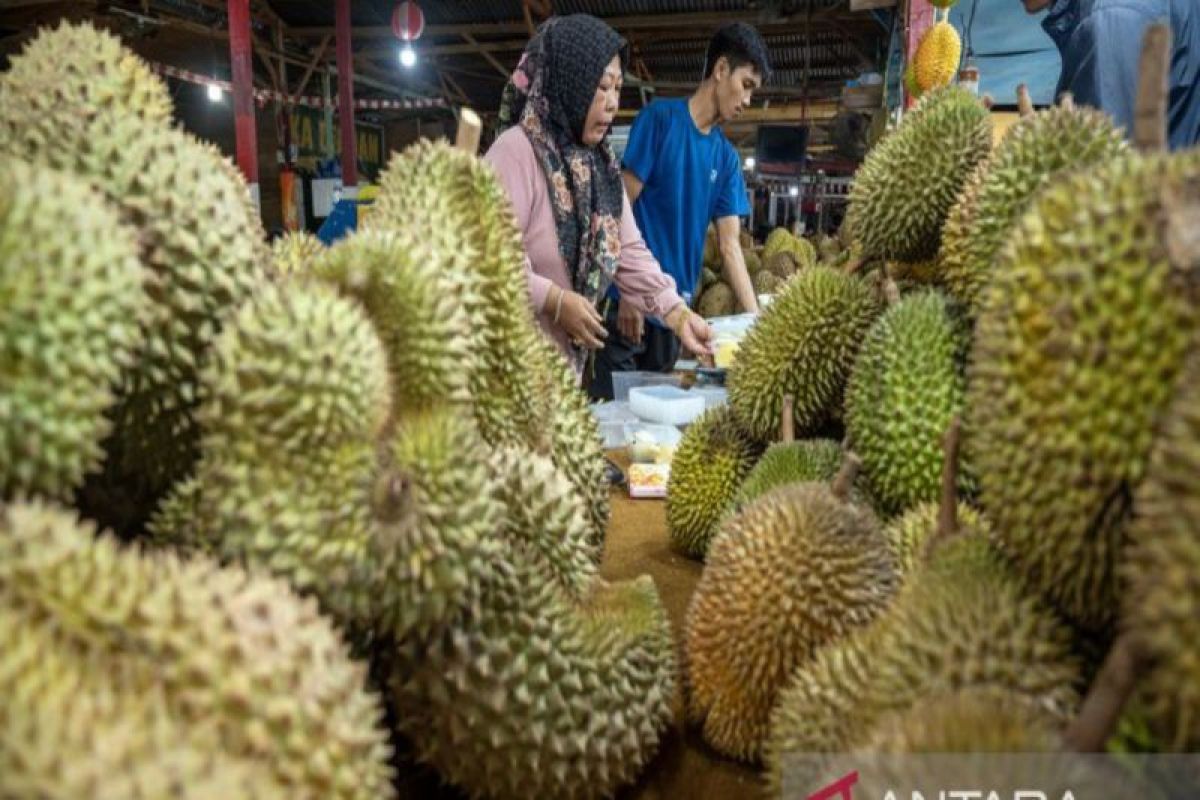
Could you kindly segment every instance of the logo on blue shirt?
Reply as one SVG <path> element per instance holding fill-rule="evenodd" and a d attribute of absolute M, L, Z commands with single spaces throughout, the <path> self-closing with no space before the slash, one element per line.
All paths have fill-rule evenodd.
<path fill-rule="evenodd" d="M 718 176 L 718 169 L 712 169 L 710 173 L 710 183 L 716 183 Z"/>

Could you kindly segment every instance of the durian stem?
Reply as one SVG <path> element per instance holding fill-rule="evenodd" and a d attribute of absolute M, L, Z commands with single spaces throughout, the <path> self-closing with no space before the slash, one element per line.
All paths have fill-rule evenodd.
<path fill-rule="evenodd" d="M 1021 117 L 1025 118 L 1033 116 L 1035 112 L 1031 97 L 1026 83 L 1020 83 L 1017 88 L 1017 93 L 1018 109 Z"/>
<path fill-rule="evenodd" d="M 852 275 L 857 273 L 861 269 L 866 260 L 860 257 L 858 258 L 852 258 L 847 261 L 845 268 L 846 273 Z"/>
<path fill-rule="evenodd" d="M 460 149 L 472 154 L 477 154 L 480 142 L 482 123 L 478 115 L 471 108 L 464 106 L 461 110 L 459 115 L 455 146 Z"/>
<path fill-rule="evenodd" d="M 1059 107 L 1062 109 L 1068 111 L 1074 111 L 1075 106 L 1072 94 L 1069 92 L 1065 92 L 1060 96 Z"/>
<path fill-rule="evenodd" d="M 844 501 L 849 498 L 851 489 L 861 467 L 861 460 L 857 455 L 851 452 L 847 452 L 844 457 L 840 468 L 831 485 L 831 490 L 835 497 Z"/>
<path fill-rule="evenodd" d="M 1063 734 L 1064 749 L 1071 752 L 1101 752 L 1116 727 L 1125 705 L 1134 691 L 1137 681 L 1145 667 L 1145 660 L 1141 655 L 1132 634 L 1126 633 L 1119 637 L 1108 654 L 1082 705 L 1079 713 Z"/>
<path fill-rule="evenodd" d="M 896 305 L 900 302 L 900 293 L 898 285 L 892 277 L 889 275 L 884 278 L 883 285 L 883 292 L 886 303 L 890 307 Z"/>
<path fill-rule="evenodd" d="M 1135 109 L 1133 139 L 1135 145 L 1141 152 L 1161 152 L 1167 148 L 1166 118 L 1168 79 L 1171 39 L 1169 25 L 1156 23 L 1147 27 L 1144 35 L 1139 66 L 1139 83 Z"/>
<path fill-rule="evenodd" d="M 1164 237 L 1168 256 L 1173 271 L 1184 276 L 1188 290 L 1194 294 L 1200 289 L 1200 226 L 1195 225 L 1195 220 L 1200 219 L 1200 187 L 1193 182 L 1166 181 L 1161 188 L 1161 201 L 1165 216 L 1166 229 Z"/>
<path fill-rule="evenodd" d="M 952 418 L 943 438 L 943 468 L 941 478 L 941 499 L 938 519 L 937 538 L 944 539 L 956 535 L 959 529 L 957 512 L 958 504 L 957 490 L 959 454 L 961 435 L 961 419 L 957 415 Z"/>
<path fill-rule="evenodd" d="M 781 415 L 781 433 L 780 440 L 785 443 L 795 442 L 794 406 L 794 395 L 790 394 L 784 394 Z"/>

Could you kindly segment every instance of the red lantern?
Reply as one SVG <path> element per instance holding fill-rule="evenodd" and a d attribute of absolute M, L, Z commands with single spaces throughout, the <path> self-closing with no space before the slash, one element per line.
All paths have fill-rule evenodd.
<path fill-rule="evenodd" d="M 412 41 L 418 39 L 422 34 L 425 24 L 424 14 L 416 2 L 406 1 L 398 4 L 393 11 L 391 25 L 394 35 L 403 41 Z"/>

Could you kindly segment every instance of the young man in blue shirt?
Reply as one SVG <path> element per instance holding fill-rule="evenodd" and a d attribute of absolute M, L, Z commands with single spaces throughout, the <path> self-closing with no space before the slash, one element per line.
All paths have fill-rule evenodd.
<path fill-rule="evenodd" d="M 1031 14 L 1049 10 L 1041 25 L 1058 47 L 1062 60 L 1062 70 L 1055 95 L 1070 92 L 1077 103 L 1105 111 L 1132 136 L 1140 54 L 1145 28 L 1153 22 L 1164 21 L 1171 25 L 1173 42 L 1169 76 L 1168 115 L 1168 136 L 1170 148 L 1176 150 L 1200 144 L 1200 0 L 1022 0 L 1026 11 Z"/>
<path fill-rule="evenodd" d="M 711 40 L 706 54 L 704 78 L 690 98 L 656 100 L 640 112 L 634 121 L 623 160 L 625 187 L 643 238 L 664 271 L 674 278 L 679 293 L 690 302 L 698 290 L 706 235 L 709 223 L 715 221 L 725 277 L 743 309 L 757 312 L 756 298 L 739 244 L 740 217 L 750 213 L 740 158 L 718 125 L 737 118 L 770 73 L 766 47 L 756 29 L 744 23 L 734 23 L 721 28 Z M 659 319 L 646 319 L 613 290 L 606 301 L 605 320 L 608 336 L 604 348 L 597 352 L 587 384 L 594 398 L 612 399 L 612 372 L 632 370 L 665 371 L 672 369 L 679 353 L 679 340 Z"/>

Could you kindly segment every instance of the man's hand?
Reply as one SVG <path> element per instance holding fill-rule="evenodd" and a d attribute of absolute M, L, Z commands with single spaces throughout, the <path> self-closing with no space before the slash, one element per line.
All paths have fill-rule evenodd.
<path fill-rule="evenodd" d="M 711 344 L 712 336 L 711 328 L 703 318 L 692 313 L 685 305 L 680 304 L 667 315 L 666 320 L 668 324 L 675 333 L 679 337 L 684 348 L 695 355 L 701 363 L 707 366 L 711 366 L 713 361 L 713 352 Z"/>
<path fill-rule="evenodd" d="M 642 341 L 644 330 L 644 315 L 623 297 L 619 300 L 617 320 L 618 330 L 627 341 L 637 344 Z"/>
<path fill-rule="evenodd" d="M 580 294 L 560 289 L 558 291 L 562 293 L 561 307 L 558 311 L 558 326 L 563 329 L 574 342 L 588 349 L 599 349 L 603 346 L 607 333 L 600 314 L 590 302 Z M 555 298 L 554 302 L 556 307 L 559 301 Z"/>

